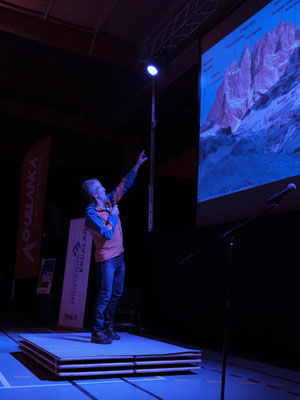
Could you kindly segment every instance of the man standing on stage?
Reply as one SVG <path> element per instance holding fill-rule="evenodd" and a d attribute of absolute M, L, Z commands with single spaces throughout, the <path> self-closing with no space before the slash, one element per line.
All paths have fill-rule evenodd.
<path fill-rule="evenodd" d="M 132 184 L 139 168 L 147 159 L 144 150 L 139 156 L 135 165 L 112 192 L 107 195 L 105 189 L 97 179 L 91 179 L 82 183 L 82 192 L 84 197 L 89 203 L 85 212 L 85 222 L 87 229 L 91 232 L 95 246 L 95 262 L 97 281 L 97 294 L 94 309 L 94 319 L 92 329 L 92 342 L 103 344 L 109 344 L 113 341 L 121 338 L 114 330 L 113 325 L 116 308 L 123 291 L 125 267 L 123 257 L 123 238 L 121 225 L 119 216 L 118 203 L 127 190 Z"/>

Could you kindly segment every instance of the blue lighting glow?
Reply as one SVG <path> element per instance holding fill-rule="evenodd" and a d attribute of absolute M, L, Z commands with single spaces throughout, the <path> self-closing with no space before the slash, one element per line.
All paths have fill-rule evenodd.
<path fill-rule="evenodd" d="M 158 73 L 158 69 L 153 65 L 148 65 L 147 68 L 148 73 L 152 76 L 156 76 Z"/>

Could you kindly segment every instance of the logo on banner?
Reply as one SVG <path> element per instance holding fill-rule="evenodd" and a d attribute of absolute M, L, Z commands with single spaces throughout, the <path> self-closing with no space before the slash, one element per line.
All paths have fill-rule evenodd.
<path fill-rule="evenodd" d="M 73 259 L 73 263 L 72 272 L 73 270 L 72 279 L 71 290 L 69 302 L 71 304 L 75 304 L 79 277 L 79 273 L 82 273 L 84 267 L 85 261 L 87 230 L 85 227 L 83 231 L 82 242 L 79 241 L 73 246 L 72 251 L 74 257 Z"/>
<path fill-rule="evenodd" d="M 31 231 L 34 218 L 34 212 L 35 204 L 34 200 L 37 189 L 37 168 L 38 156 L 33 159 L 29 161 L 29 167 L 26 171 L 26 188 L 24 210 L 23 221 L 22 234 L 22 238 L 24 242 L 28 244 L 21 249 L 25 254 L 25 256 L 32 262 L 36 261 L 33 254 L 32 255 L 32 250 L 36 247 L 36 242 L 28 243 L 31 239 Z"/>

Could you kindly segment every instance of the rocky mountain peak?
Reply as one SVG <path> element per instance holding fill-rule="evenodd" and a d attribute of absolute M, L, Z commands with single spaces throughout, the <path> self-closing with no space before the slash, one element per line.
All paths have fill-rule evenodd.
<path fill-rule="evenodd" d="M 217 90 L 215 100 L 208 114 L 206 122 L 213 122 L 223 128 L 231 127 L 232 131 L 236 130 L 249 108 L 267 91 L 276 84 L 284 73 L 289 64 L 289 60 L 295 49 L 296 37 L 296 30 L 292 23 L 285 23 L 281 20 L 277 27 L 268 32 L 259 40 L 255 44 L 251 54 L 248 43 L 246 43 L 238 65 L 236 59 L 233 59 L 232 63 L 226 70 L 223 81 Z"/>

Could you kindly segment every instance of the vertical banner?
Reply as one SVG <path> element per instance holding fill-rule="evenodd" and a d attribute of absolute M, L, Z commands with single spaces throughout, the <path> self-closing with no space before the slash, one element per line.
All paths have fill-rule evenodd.
<path fill-rule="evenodd" d="M 83 325 L 88 279 L 91 254 L 92 244 L 92 237 L 85 227 L 85 218 L 73 219 L 70 222 L 69 238 L 68 243 L 65 269 L 62 293 L 61 301 L 58 324 L 59 327 L 70 329 L 80 330 Z"/>
<path fill-rule="evenodd" d="M 36 276 L 39 276 L 40 266 L 40 248 L 42 232 L 44 204 L 47 180 L 48 166 L 50 153 L 51 137 L 40 141 L 29 150 L 25 157 L 22 165 L 19 216 L 18 236 L 16 258 L 16 262 L 14 274 L 14 280 Z"/>

